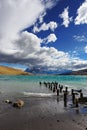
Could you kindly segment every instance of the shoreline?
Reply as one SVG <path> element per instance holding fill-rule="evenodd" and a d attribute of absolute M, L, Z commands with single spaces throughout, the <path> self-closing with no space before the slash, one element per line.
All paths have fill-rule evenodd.
<path fill-rule="evenodd" d="M 87 126 L 87 108 L 84 109 L 80 107 L 76 108 L 72 102 L 71 92 L 70 90 L 70 95 L 67 96 L 67 105 L 68 106 L 64 107 L 64 90 L 65 92 L 69 90 L 66 86 L 56 82 L 40 82 L 36 85 L 38 85 L 38 90 L 40 89 L 45 90 L 43 92 L 44 95 L 44 92 L 48 91 L 48 93 L 52 94 L 52 96 L 44 97 L 44 96 L 42 97 L 40 96 L 41 92 L 38 96 L 36 92 L 40 92 L 40 91 L 34 91 L 34 95 L 36 93 L 36 96 L 26 95 L 27 94 L 26 93 L 30 92 L 26 87 L 23 89 L 20 87 L 21 91 L 19 92 L 25 91 L 25 93 L 19 93 L 17 88 L 11 90 L 13 91 L 5 91 L 5 93 L 1 93 L 0 96 L 0 129 L 3 130 L 86 130 Z M 5 100 L 9 100 L 13 103 L 19 99 L 20 99 L 24 101 L 24 107 L 20 108 L 22 109 L 14 108 L 12 105 L 12 104 L 5 103 Z M 62 92 L 59 93 L 59 97 L 57 94 L 57 89 L 61 90 Z M 31 88 L 33 85 L 34 84 L 31 84 Z M 14 91 L 12 90 L 17 90 L 16 92 Z M 7 82 L 9 81 L 7 80 L 6 80 Z M 7 86 L 8 85 L 4 86 L 7 87 Z"/>
<path fill-rule="evenodd" d="M 9 129 L 16 130 L 20 130 L 18 129 L 25 130 L 60 130 L 85 130 L 87 126 L 86 124 L 87 120 L 87 114 L 78 113 L 77 114 L 75 108 L 72 112 L 72 109 L 65 108 L 63 105 L 63 103 L 60 99 L 59 103 L 58 101 L 55 97 L 51 98 L 45 98 L 27 97 L 21 97 L 24 101 L 25 102 L 25 106 L 21 109 L 13 108 L 11 104 L 5 104 L 3 101 L 2 106 L 4 110 L 1 112 L 0 113 L 0 129 L 5 130 L 11 130 Z"/>

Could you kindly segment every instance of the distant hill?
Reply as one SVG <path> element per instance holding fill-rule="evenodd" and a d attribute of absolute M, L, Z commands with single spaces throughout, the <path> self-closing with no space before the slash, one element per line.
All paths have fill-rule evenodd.
<path fill-rule="evenodd" d="M 83 69 L 83 70 L 74 71 L 70 74 L 79 75 L 87 75 L 87 69 Z"/>
<path fill-rule="evenodd" d="M 1 66 L 0 67 L 0 75 L 33 75 L 31 73 L 25 72 L 21 70 L 12 68 L 11 67 Z"/>
<path fill-rule="evenodd" d="M 61 75 L 87 75 L 87 69 L 82 69 L 84 70 L 73 71 L 69 73 L 70 72 L 66 73 L 62 73 Z"/>

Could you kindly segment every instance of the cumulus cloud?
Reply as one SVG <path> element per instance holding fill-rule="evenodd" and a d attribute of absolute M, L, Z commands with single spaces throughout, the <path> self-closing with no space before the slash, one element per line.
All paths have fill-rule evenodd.
<path fill-rule="evenodd" d="M 62 17 L 63 21 L 62 25 L 63 25 L 67 28 L 69 25 L 71 21 L 72 23 L 72 17 L 69 17 L 69 11 L 68 13 L 69 7 L 65 8 L 63 12 L 61 12 L 63 13 L 59 15 L 61 19 Z"/>
<path fill-rule="evenodd" d="M 1 53 L 0 56 L 0 60 L 4 62 L 5 61 L 9 61 L 11 63 L 20 63 L 28 65 L 32 67 L 39 67 L 44 68 L 44 67 L 48 69 L 53 68 L 53 69 L 55 68 L 56 69 L 66 66 L 67 63 L 68 65 L 69 57 L 68 53 L 65 53 L 61 51 L 59 51 L 53 47 L 45 47 L 47 46 L 41 47 L 42 39 L 39 38 L 35 35 L 31 33 L 24 31 L 26 32 L 22 32 L 19 36 L 14 42 L 16 51 L 14 54 L 10 54 L 9 56 L 9 54 Z"/>
<path fill-rule="evenodd" d="M 44 22 L 43 19 L 46 14 L 46 12 L 42 13 L 39 17 L 39 23 L 43 23 Z"/>
<path fill-rule="evenodd" d="M 62 51 L 59 51 L 53 47 L 49 47 L 45 46 L 41 47 L 42 39 L 38 38 L 36 35 L 25 31 L 26 32 L 22 32 L 19 36 L 14 42 L 16 51 L 14 54 L 0 53 L 0 61 L 4 62 L 15 63 L 24 64 L 30 67 L 31 68 L 39 68 L 43 70 L 45 69 L 46 70 L 53 70 L 70 69 L 68 70 L 72 69 L 74 70 L 84 68 L 87 66 L 87 61 L 82 60 L 78 58 L 76 59 L 72 57 L 71 57 L 69 53 L 66 53 Z"/>
<path fill-rule="evenodd" d="M 84 48 L 85 53 L 87 53 L 87 44 Z"/>
<path fill-rule="evenodd" d="M 61 51 L 59 51 L 53 47 L 41 47 L 41 43 L 44 41 L 36 36 L 37 35 L 24 31 L 26 32 L 21 33 L 21 34 L 17 40 L 16 39 L 15 44 L 18 50 L 15 54 L 14 57 L 17 58 L 23 59 L 25 63 L 25 60 L 27 60 L 27 65 L 28 63 L 32 65 L 30 66 L 40 66 L 44 67 L 44 66 L 48 67 L 52 66 L 53 68 L 53 65 L 51 64 L 55 64 L 54 68 L 56 66 L 57 66 L 55 62 L 55 61 L 58 62 L 57 60 L 59 59 L 59 58 L 64 60 L 65 56 L 66 57 L 68 58 L 68 54 Z M 53 40 L 49 38 L 51 41 L 48 42 L 51 42 Z M 55 63 L 52 63 L 53 61 Z"/>
<path fill-rule="evenodd" d="M 77 16 L 75 20 L 75 25 L 86 24 L 87 24 L 87 0 L 85 0 L 82 4 L 78 9 L 77 12 Z"/>
<path fill-rule="evenodd" d="M 18 63 L 22 64 L 26 64 L 30 66 L 45 66 L 43 65 L 49 66 L 53 63 L 50 62 L 54 60 L 53 59 L 52 56 L 46 56 L 52 52 L 52 48 L 45 47 L 41 47 L 41 42 L 42 44 L 43 39 L 38 38 L 37 36 L 31 33 L 24 31 L 26 32 L 22 32 L 23 29 L 27 27 L 29 27 L 35 23 L 39 17 L 40 15 L 40 22 L 43 22 L 43 16 L 40 14 L 44 14 L 45 16 L 44 11 L 45 13 L 47 8 L 52 8 L 52 7 L 55 3 L 56 0 L 55 1 L 49 0 L 33 0 L 33 3 L 32 0 L 16 0 L 18 1 L 12 0 L 0 0 L 0 62 Z M 49 28 L 53 30 L 54 30 L 55 26 L 53 22 L 49 24 Z M 49 40 L 50 38 L 50 42 L 53 41 L 54 43 L 54 39 L 52 38 L 48 37 Z M 56 51 L 58 50 L 54 49 L 55 50 L 51 55 Z M 48 64 L 48 59 L 50 60 Z M 58 53 L 59 55 L 59 52 Z"/>
<path fill-rule="evenodd" d="M 27 27 L 29 27 L 35 23 L 38 18 L 42 13 L 46 12 L 47 7 L 48 8 L 50 8 L 55 4 L 53 3 L 56 3 L 51 0 L 47 1 L 49 0 L 33 0 L 33 3 L 32 0 L 4 0 L 0 0 L 0 42 L 1 50 L 0 48 L 1 52 L 2 50 L 6 52 L 6 51 L 10 51 L 13 50 L 14 52 L 14 45 L 12 43 L 13 40 L 16 39 L 17 36 L 20 31 Z"/>
<path fill-rule="evenodd" d="M 22 57 L 28 56 L 27 55 L 39 50 L 40 44 L 42 41 L 43 40 L 39 38 L 35 35 L 26 31 L 24 32 L 22 32 L 17 39 L 16 41 L 15 39 L 14 45 L 15 43 L 15 48 L 18 52 L 15 54 L 20 54 L 20 57 L 22 54 Z"/>
<path fill-rule="evenodd" d="M 87 37 L 83 35 L 74 35 L 73 38 L 79 42 L 87 42 Z"/>
<path fill-rule="evenodd" d="M 57 39 L 56 35 L 55 34 L 51 34 L 49 35 L 48 36 L 48 37 L 43 39 L 43 43 L 47 44 L 51 42 L 55 42 Z"/>
<path fill-rule="evenodd" d="M 72 70 L 78 70 L 83 69 L 87 69 L 87 60 L 82 60 L 78 58 L 74 58 L 76 59 L 73 59 L 72 64 Z"/>
<path fill-rule="evenodd" d="M 48 24 L 44 23 L 39 27 L 35 26 L 34 25 L 33 31 L 34 33 L 42 31 L 45 31 L 51 29 L 49 30 L 54 31 L 58 26 L 58 24 L 56 22 L 52 21 L 51 20 Z"/>
<path fill-rule="evenodd" d="M 16 1 L 14 0 L 6 0 L 8 1 L 4 0 L 0 0 L 0 6 L 1 4 L 0 9 L 0 36 L 1 42 L 0 40 L 1 46 L 1 48 L 12 49 L 13 45 L 12 47 L 11 40 L 12 40 L 16 38 L 17 33 L 21 32 L 20 31 L 28 26 L 30 26 L 35 22 L 38 17 L 40 13 L 44 11 L 44 7 L 41 3 L 40 0 L 34 0 L 32 3 L 32 0 L 25 0 L 27 1 L 21 0 Z M 38 11 L 35 11 L 36 10 Z"/>

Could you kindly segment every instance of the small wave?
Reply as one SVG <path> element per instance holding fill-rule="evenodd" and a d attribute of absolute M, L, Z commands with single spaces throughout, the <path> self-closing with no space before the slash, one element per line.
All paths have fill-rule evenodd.
<path fill-rule="evenodd" d="M 27 96 L 40 97 L 51 97 L 56 94 L 48 93 L 39 93 L 27 92 L 23 92 L 24 95 Z"/>

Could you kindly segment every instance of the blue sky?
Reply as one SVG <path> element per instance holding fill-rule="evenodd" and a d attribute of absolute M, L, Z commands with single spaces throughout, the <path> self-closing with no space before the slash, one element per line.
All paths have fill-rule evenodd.
<path fill-rule="evenodd" d="M 67 1 L 61 0 L 34 0 L 32 4 L 32 0 L 25 0 L 27 1 L 21 0 L 16 1 L 14 0 L 10 0 L 4 1 L 6 0 L 0 0 L 0 16 L 2 19 L 0 22 L 0 42 L 1 46 L 0 51 L 0 65 L 5 65 L 24 69 L 27 67 L 31 68 L 29 69 L 36 68 L 42 70 L 50 71 L 71 70 L 86 69 L 87 67 L 87 0 L 65 0 Z"/>

